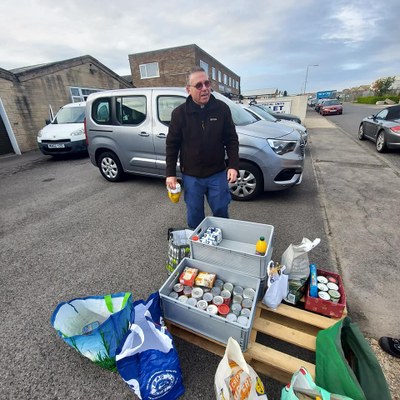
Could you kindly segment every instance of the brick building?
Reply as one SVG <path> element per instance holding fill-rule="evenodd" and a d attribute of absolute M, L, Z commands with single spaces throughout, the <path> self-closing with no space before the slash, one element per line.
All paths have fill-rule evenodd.
<path fill-rule="evenodd" d="M 45 124 L 45 120 L 49 118 L 49 105 L 55 113 L 62 105 L 73 102 L 84 101 L 91 92 L 107 89 L 116 89 L 132 87 L 132 85 L 128 82 L 91 56 L 84 56 L 57 62 L 16 69 L 9 71 L 0 68 L 0 155 L 11 153 L 19 154 L 30 150 L 37 149 L 36 137 L 38 132 Z"/>
<path fill-rule="evenodd" d="M 230 93 L 236 95 L 240 93 L 240 77 L 213 57 L 194 44 L 189 45 L 133 54 L 129 54 L 129 62 L 131 70 L 133 83 L 135 87 L 168 86 L 185 86 L 188 71 L 194 66 L 200 66 L 204 68 L 209 76 L 214 90 L 225 94 Z"/>

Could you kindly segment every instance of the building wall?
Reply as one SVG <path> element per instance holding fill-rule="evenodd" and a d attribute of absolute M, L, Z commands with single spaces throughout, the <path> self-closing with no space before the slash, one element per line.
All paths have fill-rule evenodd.
<path fill-rule="evenodd" d="M 143 53 L 138 53 L 129 55 L 129 61 L 132 75 L 133 83 L 136 87 L 146 87 L 159 86 L 164 87 L 168 86 L 179 87 L 185 86 L 188 72 L 195 65 L 200 66 L 200 59 L 209 65 L 209 69 L 208 73 L 212 84 L 212 88 L 219 92 L 230 92 L 236 94 L 240 93 L 240 77 L 197 46 L 195 45 L 184 46 L 147 52 Z M 158 62 L 160 76 L 156 78 L 141 78 L 139 65 L 144 64 L 151 63 Z M 218 82 L 218 71 L 215 80 L 212 79 L 212 67 L 216 67 L 216 71 L 220 70 L 222 74 L 222 80 L 224 73 L 239 82 L 239 90 L 233 87 L 225 86 L 222 82 Z"/>

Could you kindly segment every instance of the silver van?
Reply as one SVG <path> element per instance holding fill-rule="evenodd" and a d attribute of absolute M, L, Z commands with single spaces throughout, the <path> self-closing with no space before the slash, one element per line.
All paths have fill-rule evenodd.
<path fill-rule="evenodd" d="M 165 155 L 166 139 L 173 109 L 183 103 L 188 95 L 184 88 L 141 88 L 104 91 L 92 94 L 88 98 L 86 104 L 86 131 L 90 161 L 98 168 L 105 179 L 112 182 L 119 181 L 127 173 L 157 177 L 165 177 Z M 229 105 L 239 138 L 240 167 L 238 181 L 230 186 L 233 200 L 250 200 L 263 191 L 274 191 L 289 188 L 300 183 L 302 179 L 304 160 L 304 141 L 297 130 L 287 126 L 257 119 L 242 108 L 219 93 L 213 92 L 214 96 Z M 176 172 L 180 176 L 179 165 Z"/>

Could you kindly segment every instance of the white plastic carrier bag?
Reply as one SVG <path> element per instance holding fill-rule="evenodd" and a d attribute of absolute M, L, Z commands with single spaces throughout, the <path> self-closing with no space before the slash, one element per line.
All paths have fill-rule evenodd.
<path fill-rule="evenodd" d="M 274 262 L 270 261 L 267 267 L 267 273 L 268 277 L 267 284 L 267 289 L 263 298 L 262 302 L 269 308 L 276 309 L 286 297 L 288 293 L 288 276 L 284 272 L 286 268 L 285 266 L 276 266 Z"/>

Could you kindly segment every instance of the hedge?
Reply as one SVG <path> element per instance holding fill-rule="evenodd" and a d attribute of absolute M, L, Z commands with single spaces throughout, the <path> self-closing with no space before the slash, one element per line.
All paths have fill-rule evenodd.
<path fill-rule="evenodd" d="M 367 104 L 376 104 L 377 101 L 384 101 L 385 99 L 389 99 L 395 102 L 395 103 L 399 103 L 400 99 L 400 96 L 398 95 L 389 95 L 385 96 L 372 96 L 362 97 L 358 97 L 357 100 L 358 103 Z"/>

